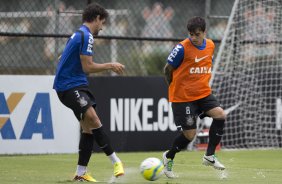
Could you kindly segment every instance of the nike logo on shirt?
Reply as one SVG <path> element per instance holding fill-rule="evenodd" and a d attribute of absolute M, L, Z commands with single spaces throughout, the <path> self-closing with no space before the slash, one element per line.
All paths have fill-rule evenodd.
<path fill-rule="evenodd" d="M 205 56 L 198 59 L 196 55 L 195 59 L 196 64 L 197 63 L 204 59 L 208 57 L 208 55 Z"/>

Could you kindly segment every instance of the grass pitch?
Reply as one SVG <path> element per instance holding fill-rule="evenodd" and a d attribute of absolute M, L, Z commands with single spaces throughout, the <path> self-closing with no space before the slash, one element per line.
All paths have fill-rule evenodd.
<path fill-rule="evenodd" d="M 226 167 L 226 171 L 217 171 L 210 167 L 203 166 L 201 163 L 202 156 L 204 152 L 196 151 L 188 152 L 184 151 L 179 153 L 175 159 L 174 171 L 179 177 L 175 179 L 168 179 L 163 175 L 158 181 L 147 181 L 143 179 L 139 172 L 139 165 L 145 158 L 152 157 L 161 158 L 162 152 L 149 152 L 127 153 L 118 153 L 119 157 L 123 160 L 125 168 L 126 175 L 118 179 L 112 179 L 112 175 L 113 169 L 111 164 L 107 157 L 102 153 L 94 153 L 89 164 L 88 171 L 98 180 L 102 183 L 108 183 L 113 182 L 117 183 L 140 184 L 152 183 L 157 184 L 207 184 L 239 184 L 262 184 L 266 183 L 277 184 L 282 182 L 282 149 L 276 150 L 258 150 L 220 151 L 217 155 L 220 160 Z M 76 183 L 71 181 L 76 168 L 77 154 L 57 154 L 53 155 L 30 155 L 8 156 L 0 156 L 0 184 L 43 184 L 48 183 L 59 184 Z"/>

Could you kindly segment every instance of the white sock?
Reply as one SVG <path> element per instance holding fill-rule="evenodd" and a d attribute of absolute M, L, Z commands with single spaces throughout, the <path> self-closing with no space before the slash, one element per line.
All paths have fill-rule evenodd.
<path fill-rule="evenodd" d="M 112 163 L 113 164 L 117 162 L 121 162 L 121 161 L 117 156 L 115 152 L 112 153 L 112 154 L 108 156 Z"/>
<path fill-rule="evenodd" d="M 77 165 L 77 168 L 76 173 L 79 177 L 80 176 L 84 175 L 87 171 L 87 167 L 85 166 Z"/>

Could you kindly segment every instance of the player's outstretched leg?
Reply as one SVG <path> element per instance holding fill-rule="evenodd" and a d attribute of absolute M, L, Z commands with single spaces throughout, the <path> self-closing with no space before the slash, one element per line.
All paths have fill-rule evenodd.
<path fill-rule="evenodd" d="M 203 164 L 208 166 L 212 166 L 216 169 L 223 170 L 225 169 L 225 166 L 219 162 L 215 155 L 215 151 L 216 147 L 220 142 L 223 135 L 223 132 L 225 119 L 213 119 L 212 125 L 211 125 L 209 133 L 209 140 L 208 147 L 206 153 L 203 157 Z"/>
<path fill-rule="evenodd" d="M 124 170 L 123 165 L 121 161 L 116 154 L 113 149 L 110 143 L 110 141 L 108 137 L 105 133 L 102 127 L 95 129 L 92 130 L 93 134 L 94 137 L 96 141 L 99 146 L 109 158 L 111 161 L 114 167 L 114 176 L 117 177 L 124 175 Z"/>
<path fill-rule="evenodd" d="M 175 178 L 176 176 L 173 171 L 173 160 L 175 157 L 176 153 L 180 152 L 182 149 L 186 148 L 190 141 L 190 140 L 187 139 L 183 133 L 181 133 L 175 138 L 172 146 L 171 149 L 163 153 L 163 158 L 164 170 L 164 174 L 169 178 Z"/>

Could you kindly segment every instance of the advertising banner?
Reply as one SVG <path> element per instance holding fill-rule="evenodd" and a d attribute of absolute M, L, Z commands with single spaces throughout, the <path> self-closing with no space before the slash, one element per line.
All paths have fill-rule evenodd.
<path fill-rule="evenodd" d="M 171 107 L 167 99 L 167 93 L 168 87 L 163 77 L 89 77 L 91 91 L 92 91 L 96 99 L 97 105 L 96 110 L 106 132 L 110 138 L 114 148 L 118 151 L 151 151 L 164 150 L 169 148 L 176 134 L 176 126 L 174 125 Z M 96 145 L 95 149 L 96 151 L 100 150 Z"/>
<path fill-rule="evenodd" d="M 30 154 L 53 153 L 74 153 L 78 151 L 79 131 L 79 125 L 72 111 L 62 105 L 59 100 L 55 92 L 52 88 L 54 76 L 24 76 L 2 75 L 0 78 L 0 154 Z"/>

